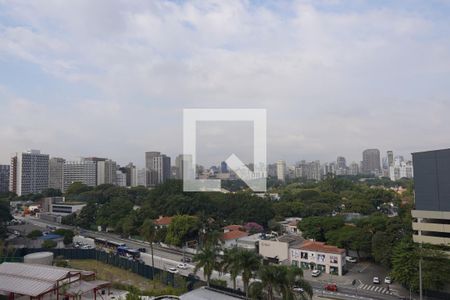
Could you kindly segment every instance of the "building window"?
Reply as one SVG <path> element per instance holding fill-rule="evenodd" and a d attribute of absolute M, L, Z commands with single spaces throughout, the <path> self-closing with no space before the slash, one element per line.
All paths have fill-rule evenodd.
<path fill-rule="evenodd" d="M 308 259 L 308 252 L 301 252 L 301 258 L 304 259 Z"/>
<path fill-rule="evenodd" d="M 319 262 L 323 262 L 321 263 L 325 262 L 325 255 L 323 254 L 318 254 L 317 257 L 317 261 Z"/>
<path fill-rule="evenodd" d="M 330 263 L 335 264 L 339 263 L 338 262 L 338 257 L 336 256 L 330 256 Z"/>

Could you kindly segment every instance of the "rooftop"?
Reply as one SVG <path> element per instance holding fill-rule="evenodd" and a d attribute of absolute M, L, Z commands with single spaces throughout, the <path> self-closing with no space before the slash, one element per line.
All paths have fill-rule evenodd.
<path fill-rule="evenodd" d="M 298 249 L 316 252 L 330 253 L 335 254 L 340 254 L 345 253 L 345 249 L 339 248 L 335 246 L 327 245 L 326 244 L 322 242 L 311 241 L 307 241 L 301 245 Z"/>
<path fill-rule="evenodd" d="M 30 296 L 39 296 L 53 289 L 57 281 L 80 274 L 87 275 L 95 274 L 93 272 L 42 265 L 19 263 L 9 263 L 5 262 L 0 265 L 0 291 L 4 292 Z"/>
<path fill-rule="evenodd" d="M 170 225 L 172 221 L 173 217 L 164 216 L 160 216 L 158 219 L 154 220 L 154 224 L 157 225 Z"/>
<path fill-rule="evenodd" d="M 237 230 L 243 230 L 243 226 L 240 225 L 236 225 L 232 224 L 234 225 L 229 225 L 224 227 L 223 229 L 226 230 L 234 231 Z"/>
<path fill-rule="evenodd" d="M 243 237 L 248 236 L 248 233 L 243 231 L 237 230 L 233 230 L 235 231 L 230 231 L 222 234 L 222 240 L 234 240 Z"/>
<path fill-rule="evenodd" d="M 243 298 L 213 289 L 205 287 L 201 287 L 203 288 L 196 289 L 192 291 L 182 295 L 180 297 L 181 300 L 212 300 L 210 299 L 219 300 L 230 300 L 243 299 Z"/>

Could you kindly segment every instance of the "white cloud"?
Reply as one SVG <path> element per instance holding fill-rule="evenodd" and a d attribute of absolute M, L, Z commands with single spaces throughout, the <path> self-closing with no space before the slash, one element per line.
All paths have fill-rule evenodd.
<path fill-rule="evenodd" d="M 46 1 L 16 1 L 5 4 L 5 13 L 14 23 L 0 22 L 0 54 L 3 58 L 14 57 L 36 65 L 56 78 L 89 86 L 96 91 L 96 95 L 75 99 L 72 106 L 62 109 L 64 117 L 79 126 L 78 130 L 59 128 L 60 132 L 79 143 L 63 148 L 72 154 L 87 148 L 126 160 L 133 160 L 147 149 L 160 149 L 174 155 L 181 151 L 181 109 L 185 107 L 261 107 L 269 109 L 269 159 L 275 160 L 281 157 L 292 161 L 302 158 L 330 159 L 339 154 L 350 156 L 350 160 L 357 159 L 364 147 L 390 148 L 406 152 L 421 149 L 447 146 L 450 125 L 446 118 L 450 112 L 449 86 L 445 79 L 450 75 L 450 39 L 440 33 L 448 24 L 449 20 L 437 20 L 412 8 L 408 11 L 388 6 L 359 9 L 343 8 L 339 1 L 305 1 L 281 2 L 274 8 L 243 1 L 198 1 L 177 3 L 166 1 L 141 1 L 130 3 L 123 1 L 80 1 L 72 2 Z M 41 114 L 54 116 L 54 108 L 43 105 L 47 112 Z M 113 147 L 121 138 L 126 141 L 122 147 Z M 32 124 L 24 120 L 23 128 L 31 128 Z M 50 124 L 43 122 L 40 128 L 45 131 Z M 41 99 L 27 99 L 39 104 Z M 50 136 L 47 142 L 54 147 Z"/>

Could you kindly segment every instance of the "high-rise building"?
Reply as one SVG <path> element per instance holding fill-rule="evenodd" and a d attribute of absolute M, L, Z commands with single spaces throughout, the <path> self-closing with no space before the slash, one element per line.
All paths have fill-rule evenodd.
<path fill-rule="evenodd" d="M 347 168 L 346 161 L 345 157 L 339 156 L 338 156 L 336 161 L 337 169 L 345 169 Z"/>
<path fill-rule="evenodd" d="M 359 164 L 355 162 L 353 162 L 350 164 L 349 171 L 349 175 L 354 175 L 354 176 L 359 174 L 360 170 L 359 172 L 360 167 L 359 169 Z"/>
<path fill-rule="evenodd" d="M 402 178 L 413 178 L 413 166 L 411 161 L 407 161 L 407 162 L 404 161 L 400 162 L 397 159 L 389 169 L 389 176 L 392 181 L 394 181 L 398 180 Z"/>
<path fill-rule="evenodd" d="M 125 171 L 126 177 L 126 186 L 133 187 L 139 186 L 137 181 L 138 173 L 136 166 L 132 163 L 130 162 L 128 165 L 123 168 L 124 173 Z"/>
<path fill-rule="evenodd" d="M 126 187 L 127 185 L 127 174 L 119 170 L 116 171 L 115 180 L 115 184 L 118 186 L 122 187 Z"/>
<path fill-rule="evenodd" d="M 277 179 L 281 181 L 285 181 L 286 179 L 286 171 L 287 173 L 286 166 L 286 162 L 284 160 L 280 160 L 278 161 L 277 162 Z"/>
<path fill-rule="evenodd" d="M 54 157 L 56 158 L 51 158 L 49 161 L 49 188 L 56 189 L 62 191 L 64 190 L 64 166 L 65 160 L 66 159 Z"/>
<path fill-rule="evenodd" d="M 137 171 L 137 184 L 138 186 L 142 186 L 146 187 L 148 186 L 148 182 L 149 172 L 147 169 L 148 168 L 142 168 Z"/>
<path fill-rule="evenodd" d="M 389 167 L 393 165 L 394 161 L 394 156 L 393 151 L 389 150 L 388 152 L 387 150 L 387 166 Z"/>
<path fill-rule="evenodd" d="M 94 163 L 96 169 L 95 171 L 95 175 L 96 179 L 95 186 L 98 185 L 97 179 L 98 175 L 98 171 L 97 167 L 99 162 L 105 161 L 109 159 L 106 158 L 92 157 L 85 157 L 80 160 L 82 161 L 90 162 Z"/>
<path fill-rule="evenodd" d="M 79 161 L 66 161 L 64 165 L 64 193 L 72 183 L 79 182 L 91 187 L 96 186 L 97 178 L 97 164 L 91 160 L 83 160 Z"/>
<path fill-rule="evenodd" d="M 362 170 L 363 173 L 366 174 L 380 175 L 381 173 L 381 166 L 380 151 L 377 149 L 368 149 L 363 151 Z"/>
<path fill-rule="evenodd" d="M 148 171 L 147 186 L 152 187 L 165 182 L 166 180 L 170 178 L 171 166 L 170 157 L 167 156 L 158 152 L 153 151 L 151 152 L 145 152 L 145 160 L 146 168 Z"/>
<path fill-rule="evenodd" d="M 39 150 L 30 150 L 23 153 L 16 153 L 16 155 L 12 157 L 10 168 L 10 190 L 20 196 L 32 193 L 38 193 L 48 188 L 49 170 L 49 155 L 45 154 L 41 154 Z"/>
<path fill-rule="evenodd" d="M 415 210 L 412 210 L 413 224 L 413 238 L 415 242 L 449 246 L 450 244 L 450 149 L 413 153 L 414 180 L 415 194 Z"/>
<path fill-rule="evenodd" d="M 171 158 L 163 154 L 161 155 L 153 158 L 153 169 L 156 173 L 156 182 L 157 184 L 161 184 L 165 182 L 169 179 L 170 179 L 171 169 Z"/>
<path fill-rule="evenodd" d="M 184 178 L 184 175 L 189 175 L 187 176 L 193 177 L 194 169 L 193 171 L 192 160 L 192 155 L 188 154 L 185 155 L 181 154 L 176 157 L 175 163 L 176 171 L 176 179 L 180 179 L 180 180 Z M 185 164 L 188 168 L 185 170 L 184 168 Z"/>
<path fill-rule="evenodd" d="M 0 165 L 0 193 L 5 193 L 9 191 L 9 187 L 10 171 L 10 166 L 8 165 Z"/>
<path fill-rule="evenodd" d="M 220 165 L 220 173 L 228 173 L 228 166 L 226 162 L 224 161 L 222 161 Z"/>
<path fill-rule="evenodd" d="M 97 178 L 96 184 L 98 185 L 105 184 L 116 184 L 116 178 L 117 166 L 116 162 L 113 161 L 109 159 L 98 161 L 97 162 L 96 170 L 97 176 L 96 174 Z"/>

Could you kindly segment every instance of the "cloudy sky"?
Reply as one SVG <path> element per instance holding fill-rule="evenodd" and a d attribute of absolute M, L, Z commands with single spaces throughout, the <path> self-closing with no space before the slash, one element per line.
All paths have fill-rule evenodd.
<path fill-rule="evenodd" d="M 295 1 L 90 1 L 8 1 L 0 0 L 0 163 L 8 163 L 11 153 L 31 148 L 73 160 L 81 156 L 107 156 L 123 164 L 131 160 L 142 166 L 145 151 L 158 150 L 174 156 L 182 151 L 182 108 L 266 108 L 268 121 L 268 160 L 284 159 L 293 162 L 301 159 L 331 161 L 341 154 L 349 161 L 360 160 L 362 149 L 374 147 L 406 155 L 413 151 L 450 147 L 450 1 L 365 1 L 361 0 Z M 207 124 L 199 133 L 199 146 L 206 164 L 218 160 L 217 152 L 239 152 L 252 135 L 247 123 L 229 127 L 222 124 Z"/>

